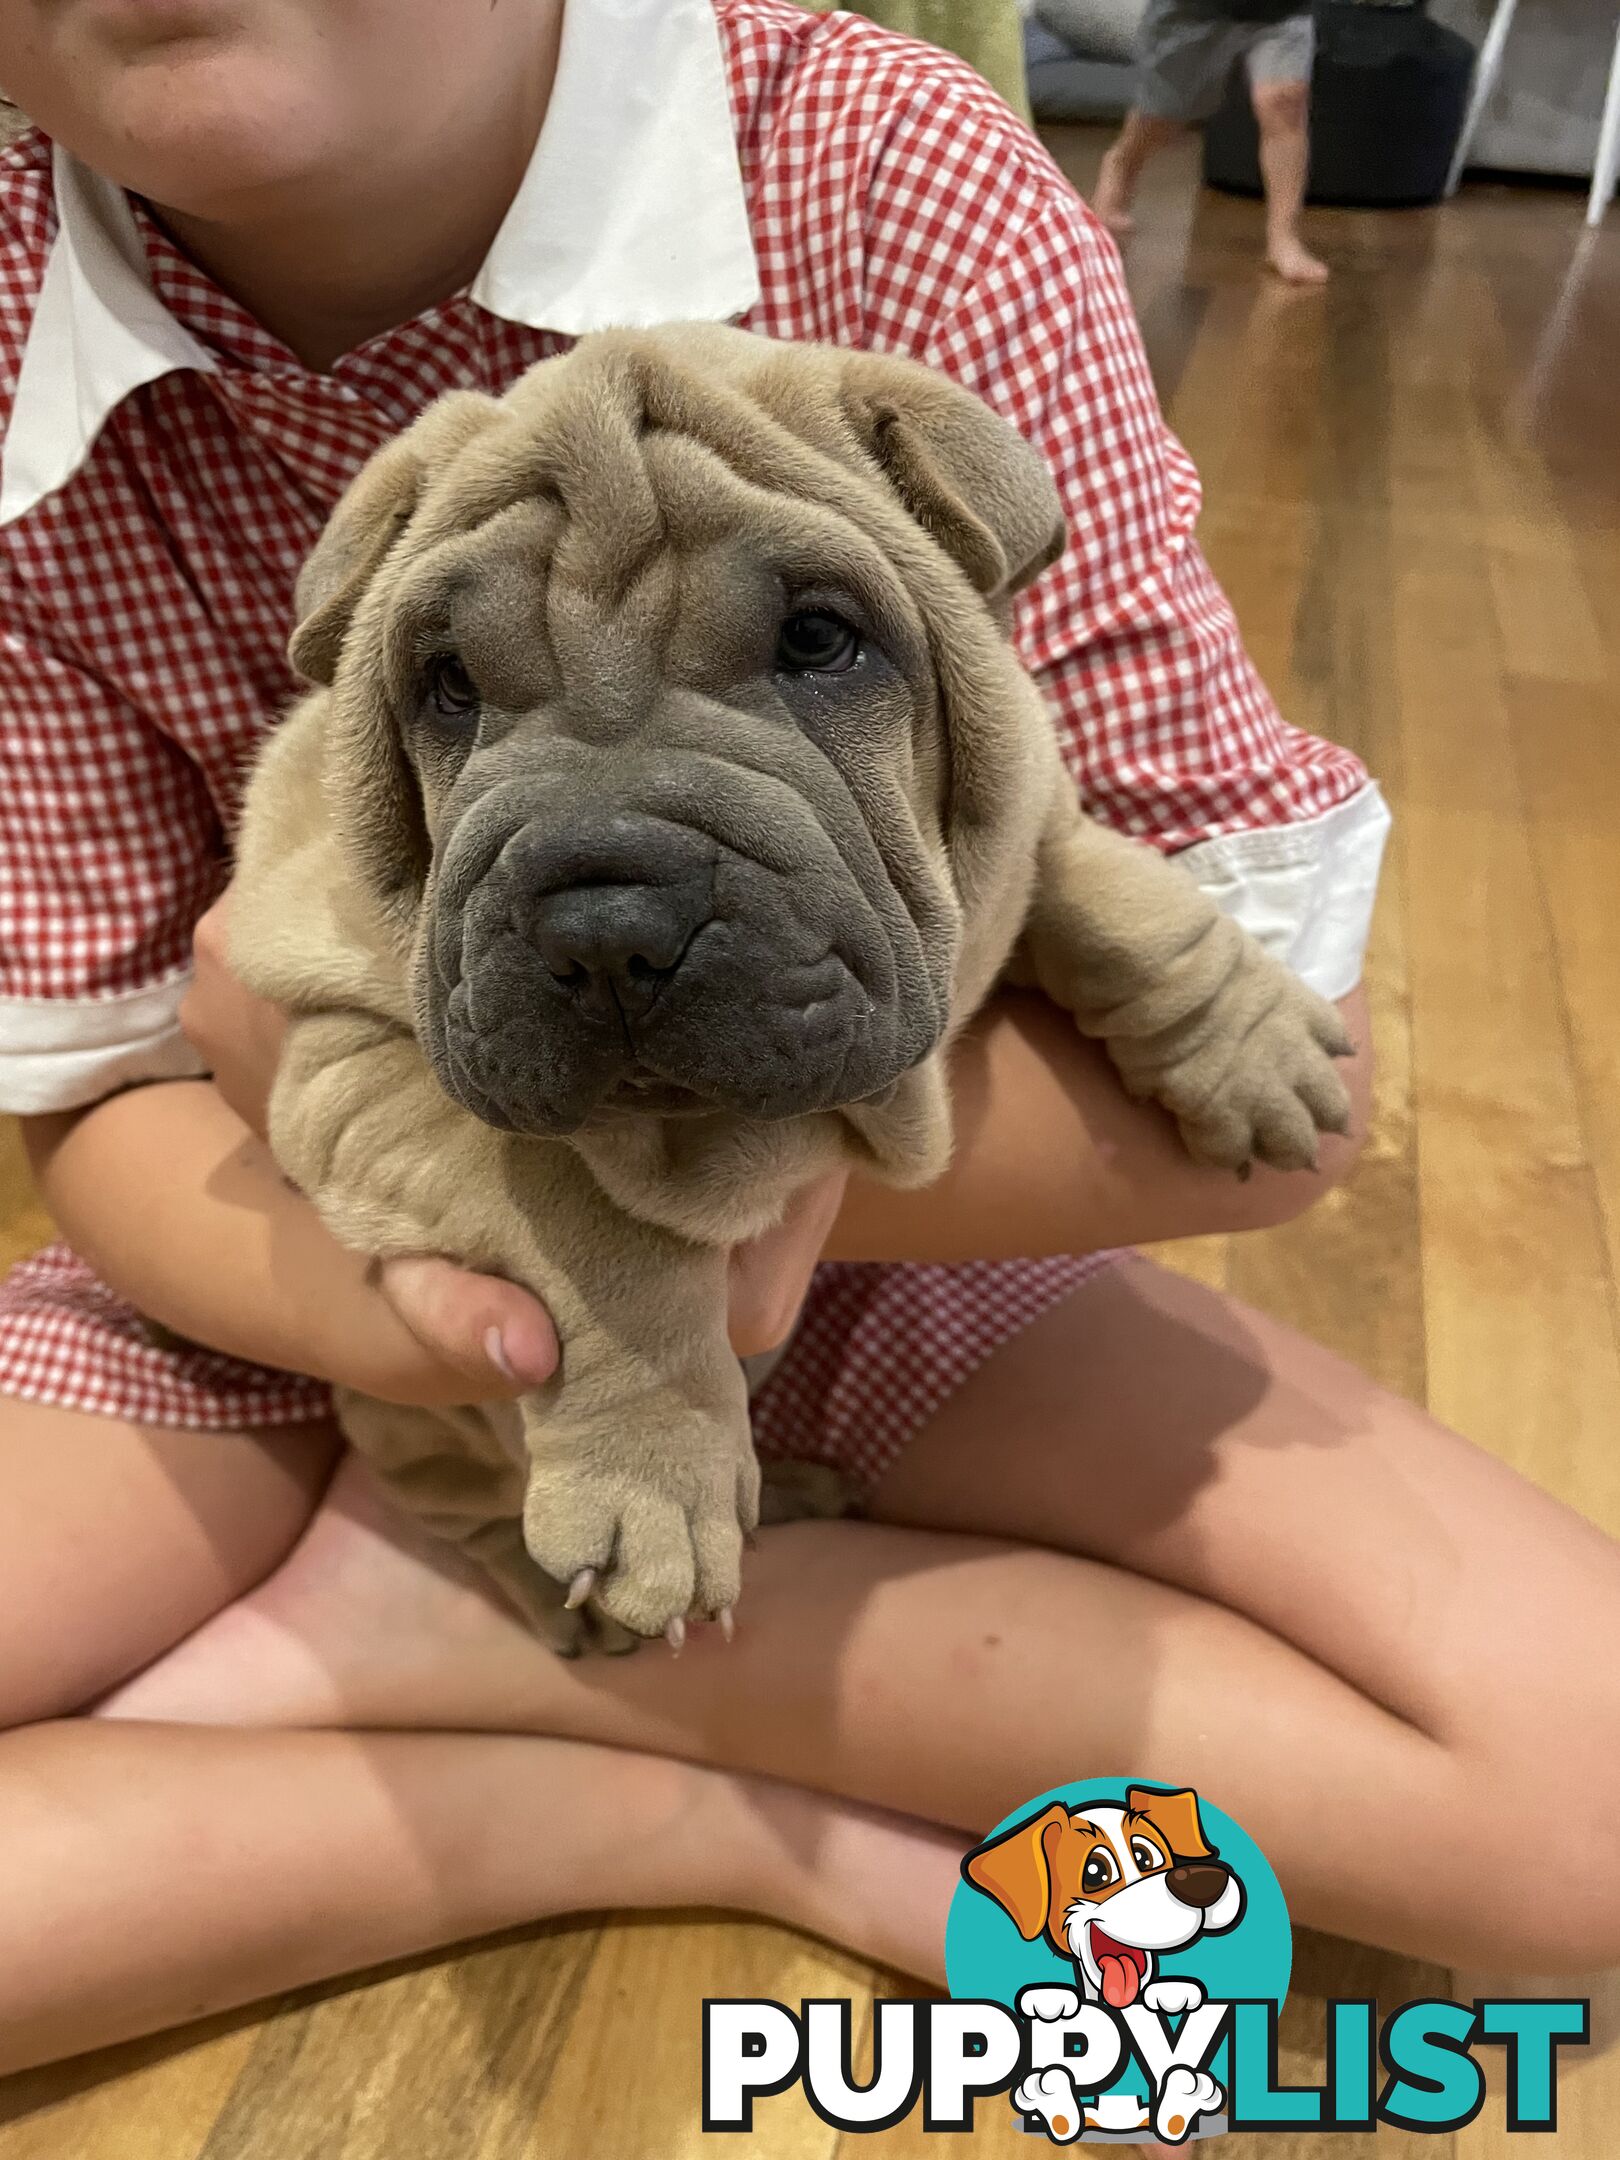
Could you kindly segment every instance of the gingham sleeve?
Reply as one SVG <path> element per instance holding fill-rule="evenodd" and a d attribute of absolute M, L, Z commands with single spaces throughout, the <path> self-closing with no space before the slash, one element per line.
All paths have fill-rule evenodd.
<path fill-rule="evenodd" d="M 937 364 L 1006 414 L 1047 457 L 1064 499 L 1070 534 L 1068 551 L 1020 602 L 1015 627 L 1022 655 L 1045 689 L 1072 769 L 1093 815 L 1181 857 L 1206 890 L 1326 996 L 1342 996 L 1358 982 L 1389 815 L 1377 787 L 1355 756 L 1286 724 L 1246 655 L 1232 610 L 1193 538 L 1202 496 L 1194 466 L 1163 420 L 1114 245 L 1027 131 L 986 97 L 965 90 L 931 101 L 926 119 L 897 137 L 869 197 L 870 243 L 888 269 L 870 277 L 873 340 Z M 937 237 L 920 249 L 917 188 L 925 170 Z"/>
<path fill-rule="evenodd" d="M 189 969 L 190 931 L 222 880 L 215 815 L 197 769 L 123 698 L 68 661 L 6 625 L 0 625 L 0 1109 L 29 1114 L 87 1104 L 130 1082 L 194 1074 L 202 1068 L 178 1029 L 177 1010 Z"/>

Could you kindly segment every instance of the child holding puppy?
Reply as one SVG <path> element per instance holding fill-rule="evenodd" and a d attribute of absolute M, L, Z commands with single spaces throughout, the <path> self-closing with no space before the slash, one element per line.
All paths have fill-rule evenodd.
<path fill-rule="evenodd" d="M 998 1006 L 957 1060 L 958 1161 L 927 1194 L 821 1189 L 734 1268 L 738 1350 L 791 1341 L 755 1403 L 762 1445 L 836 1462 L 866 1495 L 866 1521 L 789 1526 L 761 1539 L 737 1643 L 578 1668 L 562 1665 L 379 1502 L 331 1429 L 328 1384 L 434 1404 L 503 1396 L 546 1377 L 556 1344 L 533 1299 L 430 1255 L 380 1272 L 338 1248 L 277 1176 L 259 1135 L 281 1022 L 229 979 L 217 916 L 242 769 L 292 688 L 283 657 L 295 572 L 342 487 L 373 450 L 446 389 L 494 389 L 593 326 L 710 315 L 776 335 L 902 350 L 951 372 L 1012 417 L 1049 458 L 1069 506 L 1071 551 L 1022 603 L 1016 628 L 1095 813 L 1185 859 L 1366 1032 L 1358 975 L 1385 814 L 1357 760 L 1283 724 L 1193 543 L 1197 481 L 1158 415 L 1113 250 L 1037 146 L 962 67 L 855 21 L 755 0 L 17 0 L 0 28 L 0 79 L 38 122 L 0 170 L 0 606 L 0 1079 L 65 1242 L 13 1274 L 1 1299 L 0 1890 L 16 1948 L 0 1980 L 0 2065 L 36 2060 L 549 1911 L 710 1901 L 781 1915 L 931 1977 L 960 1849 L 1019 1799 L 1103 1762 L 1202 1786 L 1261 1840 L 1301 1919 L 1444 1960 L 1590 1967 L 1620 1949 L 1620 1861 L 1603 1782 L 1620 1740 L 1620 1680 L 1566 1652 L 1620 1623 L 1620 1558 L 1592 1529 L 1288 1330 L 1112 1251 L 1135 1240 L 1281 1221 L 1344 1173 L 1354 1148 L 1329 1143 L 1317 1178 L 1201 1172 L 1058 1015 L 1030 1002 Z M 1561 1834 L 1583 1860 L 1521 1897 L 1501 1860 L 1525 1760 L 1561 1792 Z M 1089 1685 L 1051 1693 L 1055 1646 L 1084 1642 Z"/>

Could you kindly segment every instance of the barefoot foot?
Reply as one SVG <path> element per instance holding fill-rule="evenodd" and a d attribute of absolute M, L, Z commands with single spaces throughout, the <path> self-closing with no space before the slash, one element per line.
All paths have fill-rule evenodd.
<path fill-rule="evenodd" d="M 476 1657 L 558 1663 L 472 1565 L 393 1509 L 355 1458 L 346 1456 L 302 1539 L 282 1565 L 248 1596 L 227 1607 L 156 1663 L 117 1689 L 98 1706 L 98 1715 L 189 1723 L 317 1726 L 386 1720 L 376 1712 L 396 1703 L 403 1712 L 417 1691 Z"/>
<path fill-rule="evenodd" d="M 1135 222 L 1130 209 L 1131 191 L 1112 154 L 1104 157 L 1090 205 L 1096 215 L 1115 236 L 1127 235 L 1134 230 Z"/>
<path fill-rule="evenodd" d="M 1300 285 L 1321 285 L 1329 282 L 1330 274 L 1328 266 L 1310 252 L 1295 235 L 1273 238 L 1268 245 L 1267 259 L 1271 268 L 1288 283 Z"/>
<path fill-rule="evenodd" d="M 578 1737 L 628 1739 L 634 1714 L 619 1706 L 601 1668 L 640 1664 L 644 1659 L 563 1659 L 522 1621 L 481 1570 L 395 1509 L 357 1458 L 346 1456 L 303 1537 L 284 1563 L 257 1588 L 99 1703 L 96 1714 L 127 1719 L 201 1724 L 572 1732 Z M 683 1672 L 729 1658 L 725 1627 L 687 1623 Z M 644 1674 L 640 1691 L 661 1700 L 659 1680 Z M 666 1655 L 656 1660 L 661 1678 L 670 1672 Z"/>

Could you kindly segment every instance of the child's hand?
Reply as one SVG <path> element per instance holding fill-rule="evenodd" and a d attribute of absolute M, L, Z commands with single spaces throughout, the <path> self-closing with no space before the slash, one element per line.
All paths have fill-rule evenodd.
<path fill-rule="evenodd" d="M 427 1406 L 513 1398 L 551 1378 L 560 1354 L 552 1322 L 539 1298 L 509 1281 L 465 1269 L 444 1258 L 422 1255 L 380 1263 L 375 1275 L 382 1295 L 421 1352 L 369 1387 L 385 1397 Z M 782 1224 L 732 1254 L 728 1330 L 739 1357 L 774 1349 L 790 1334 L 843 1196 L 845 1177 L 840 1172 L 808 1188 L 795 1200 Z"/>
<path fill-rule="evenodd" d="M 540 1299 L 514 1283 L 458 1266 L 446 1258 L 423 1255 L 395 1259 L 378 1264 L 375 1277 L 382 1296 L 423 1353 L 420 1362 L 410 1359 L 388 1383 L 373 1382 L 371 1390 L 389 1399 L 434 1406 L 513 1398 L 549 1380 L 558 1364 L 559 1349 L 552 1321 Z"/>
<path fill-rule="evenodd" d="M 809 1288 L 810 1280 L 842 1205 L 848 1175 L 837 1171 L 797 1194 L 781 1224 L 758 1238 L 733 1250 L 728 1307 L 729 1337 L 739 1356 L 747 1357 L 776 1349 L 791 1333 Z"/>

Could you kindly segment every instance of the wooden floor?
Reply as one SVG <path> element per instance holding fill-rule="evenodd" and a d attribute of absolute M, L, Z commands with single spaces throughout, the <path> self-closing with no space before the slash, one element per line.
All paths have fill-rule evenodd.
<path fill-rule="evenodd" d="M 1190 162 L 1155 174 L 1129 268 L 1164 396 L 1207 481 L 1204 542 L 1235 600 L 1259 662 L 1292 716 L 1357 748 L 1385 782 L 1398 816 L 1370 965 L 1381 1072 L 1374 1137 L 1354 1183 L 1297 1227 L 1181 1251 L 1177 1262 L 1312 1330 L 1620 1534 L 1620 442 L 1614 390 L 1620 347 L 1620 225 L 1586 239 L 1574 196 L 1478 187 L 1442 213 L 1322 216 L 1316 232 L 1339 272 L 1328 294 L 1293 294 L 1256 273 L 1254 206 L 1193 195 Z M 551 1927 L 353 1987 L 309 1992 L 254 2016 L 0 2085 L 0 2160 L 666 2160 L 735 2146 L 697 2130 L 698 2002 L 704 1994 L 869 1995 L 893 1982 L 773 1928 L 692 1921 Z M 1284 2072 L 1311 2073 L 1323 1993 L 1472 1992 L 1474 1977 L 1428 1973 L 1340 1945 L 1307 1940 L 1290 2009 Z M 800 2102 L 765 2103 L 750 2149 L 779 2160 L 848 2160 L 924 2149 L 919 2127 L 843 2142 Z M 1591 2160 L 1616 2150 L 1620 2055 L 1595 2049 L 1568 2075 L 1557 2152 Z M 1458 2139 L 1302 2139 L 1274 2148 L 1296 2155 L 1495 2155 L 1505 2136 L 1497 2104 Z M 39 1233 L 11 1153 L 0 1159 L 5 1234 L 21 1249 Z M 1057 145 L 1082 185 L 1094 172 L 1099 138 L 1074 130 Z M 995 2106 L 972 2149 L 1029 2156 Z M 1597 1992 L 1599 2034 L 1615 2026 L 1613 1985 Z"/>

